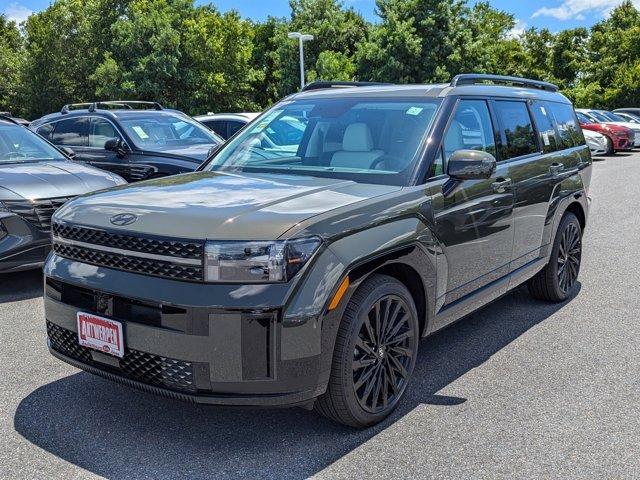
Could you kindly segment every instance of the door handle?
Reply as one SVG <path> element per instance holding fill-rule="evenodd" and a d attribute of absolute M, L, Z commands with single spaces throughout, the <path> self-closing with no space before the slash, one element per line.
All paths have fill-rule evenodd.
<path fill-rule="evenodd" d="M 564 165 L 560 163 L 552 163 L 549 168 L 549 172 L 553 175 L 557 175 L 563 171 L 564 169 Z"/>
<path fill-rule="evenodd" d="M 507 189 L 511 187 L 513 181 L 509 178 L 503 178 L 501 177 L 496 180 L 497 181 L 492 183 L 492 188 L 495 193 L 504 193 Z"/>

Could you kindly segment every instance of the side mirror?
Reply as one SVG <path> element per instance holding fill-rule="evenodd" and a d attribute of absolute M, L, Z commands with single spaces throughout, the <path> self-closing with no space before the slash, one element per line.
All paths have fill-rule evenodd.
<path fill-rule="evenodd" d="M 122 143 L 120 139 L 118 138 L 111 138 L 105 142 L 104 148 L 105 150 L 114 151 L 116 152 L 122 149 Z"/>
<path fill-rule="evenodd" d="M 447 173 L 453 180 L 462 180 L 488 179 L 495 173 L 497 164 L 495 157 L 489 153 L 483 151 L 462 149 L 455 152 L 450 156 L 447 165 Z"/>
<path fill-rule="evenodd" d="M 70 148 L 65 146 L 61 146 L 60 149 L 65 155 L 71 159 L 74 159 L 76 155 L 76 153 Z"/>
<path fill-rule="evenodd" d="M 127 147 L 125 143 L 119 138 L 111 138 L 105 142 L 104 149 L 110 151 L 114 151 L 117 155 L 118 158 L 125 158 L 127 151 Z"/>

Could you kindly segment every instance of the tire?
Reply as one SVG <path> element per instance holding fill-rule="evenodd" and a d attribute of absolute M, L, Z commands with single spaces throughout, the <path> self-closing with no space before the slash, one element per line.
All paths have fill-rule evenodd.
<path fill-rule="evenodd" d="M 531 295 L 535 298 L 552 302 L 561 302 L 567 299 L 572 294 L 579 273 L 582 253 L 582 229 L 576 216 L 568 211 L 563 217 L 557 231 L 549 261 L 547 265 L 528 282 L 528 288 Z"/>
<path fill-rule="evenodd" d="M 378 423 L 391 414 L 401 400 L 411 377 L 416 361 L 419 339 L 419 325 L 417 313 L 411 294 L 401 282 L 389 276 L 374 274 L 365 280 L 349 301 L 339 328 L 333 355 L 331 374 L 326 392 L 317 399 L 314 405 L 315 410 L 322 415 L 337 422 L 353 427 L 364 428 Z M 379 327 L 383 334 L 377 335 Z"/>
<path fill-rule="evenodd" d="M 606 137 L 607 147 L 605 154 L 608 155 L 614 155 L 615 153 L 613 145 L 613 141 L 608 137 Z"/>

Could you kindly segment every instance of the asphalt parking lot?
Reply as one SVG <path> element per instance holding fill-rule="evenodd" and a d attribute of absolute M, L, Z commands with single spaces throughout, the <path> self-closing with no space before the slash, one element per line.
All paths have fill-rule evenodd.
<path fill-rule="evenodd" d="M 302 478 L 316 475 L 320 478 L 411 477 L 444 478 L 640 478 L 640 328 L 639 324 L 640 296 L 640 208 L 640 153 L 620 154 L 595 163 L 591 191 L 594 200 L 586 236 L 579 290 L 573 299 L 557 306 L 532 300 L 522 288 L 422 343 L 414 378 L 403 405 L 387 422 L 364 432 L 341 427 L 302 409 L 264 410 L 201 407 L 160 398 L 99 379 L 53 359 L 46 350 L 39 272 L 0 276 L 0 478 Z"/>

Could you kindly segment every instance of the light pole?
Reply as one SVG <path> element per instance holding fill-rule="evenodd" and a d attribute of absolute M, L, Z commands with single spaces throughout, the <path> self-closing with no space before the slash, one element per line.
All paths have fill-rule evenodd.
<path fill-rule="evenodd" d="M 303 34 L 299 32 L 288 32 L 288 38 L 294 39 L 298 39 L 299 43 L 300 68 L 301 88 L 304 88 L 305 84 L 304 63 L 304 50 L 303 43 L 314 39 L 313 35 L 307 34 Z"/>

